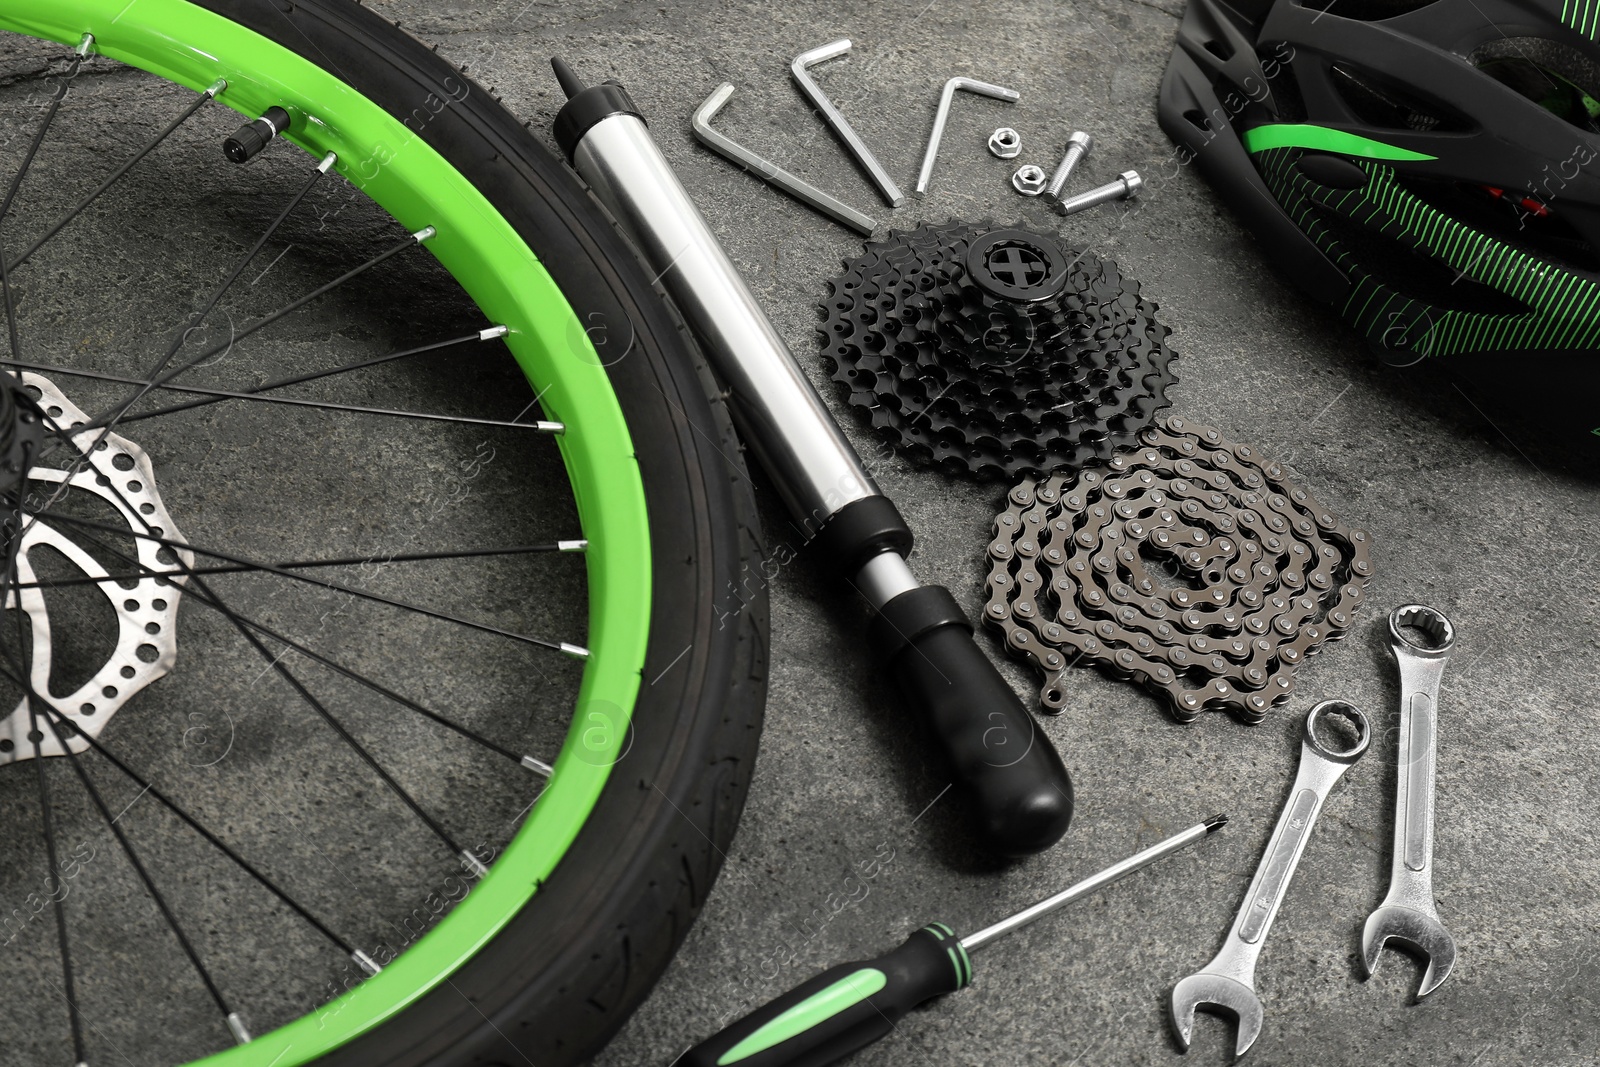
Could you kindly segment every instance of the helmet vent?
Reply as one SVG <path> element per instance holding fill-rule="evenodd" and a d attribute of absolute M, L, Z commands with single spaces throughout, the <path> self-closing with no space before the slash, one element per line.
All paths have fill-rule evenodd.
<path fill-rule="evenodd" d="M 1428 6 L 1438 0 L 1304 0 L 1303 6 L 1311 10 L 1319 11 L 1355 21 L 1380 21 L 1398 16 Z"/>
<path fill-rule="evenodd" d="M 1472 54 L 1469 60 L 1482 71 L 1536 104 L 1589 132 L 1600 132 L 1600 65 L 1567 44 L 1540 38 L 1524 37 L 1499 40 L 1481 47 Z"/>
<path fill-rule="evenodd" d="M 1344 64 L 1334 64 L 1332 68 L 1333 83 L 1346 103 L 1362 122 L 1379 128 L 1425 132 L 1466 132 L 1475 129 L 1474 124 L 1464 116 L 1439 104 L 1421 101 L 1368 72 L 1358 71 Z"/>
<path fill-rule="evenodd" d="M 1556 264 L 1566 269 L 1589 273 L 1600 271 L 1600 258 L 1593 248 L 1563 216 L 1561 200 L 1557 197 L 1552 210 L 1536 212 L 1528 208 L 1522 193 L 1511 190 L 1492 190 L 1485 186 L 1397 173 L 1396 180 L 1408 191 L 1431 206 L 1499 242 Z"/>
<path fill-rule="evenodd" d="M 1352 257 L 1362 270 L 1387 288 L 1406 294 L 1434 308 L 1472 313 L 1514 315 L 1528 313 L 1528 306 L 1501 291 L 1453 269 L 1440 260 L 1404 242 L 1383 235 L 1335 211 L 1317 204 L 1313 209 L 1318 220 Z"/>

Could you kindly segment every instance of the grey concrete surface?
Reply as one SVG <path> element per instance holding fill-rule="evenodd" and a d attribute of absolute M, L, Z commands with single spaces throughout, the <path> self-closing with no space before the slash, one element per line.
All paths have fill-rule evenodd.
<path fill-rule="evenodd" d="M 862 606 L 803 558 L 773 579 L 773 664 L 766 733 L 744 822 L 703 914 L 657 990 L 598 1061 L 606 1067 L 663 1064 L 723 1022 L 830 964 L 883 950 L 931 919 L 970 931 L 1217 810 L 1234 819 L 1221 835 L 982 952 L 973 988 L 914 1014 L 856 1064 L 1177 1064 L 1164 1013 L 1170 985 L 1211 958 L 1230 922 L 1289 787 L 1302 712 L 1323 697 L 1356 701 L 1381 725 L 1372 751 L 1336 789 L 1273 931 L 1256 980 L 1268 1017 L 1251 1062 L 1266 1064 L 1600 1064 L 1600 902 L 1600 753 L 1594 704 L 1600 636 L 1599 483 L 1527 427 L 1482 407 L 1435 373 L 1386 370 L 1365 357 L 1335 319 L 1292 292 L 1155 127 L 1153 98 L 1182 6 L 1176 2 L 783 4 L 386 1 L 373 5 L 459 62 L 543 132 L 561 100 L 545 59 L 559 52 L 589 78 L 619 77 L 801 362 L 921 536 L 913 564 L 974 609 L 981 593 L 985 543 L 1005 486 L 946 479 L 886 456 L 834 390 L 816 353 L 814 304 L 859 240 L 692 143 L 687 116 L 721 80 L 738 87 L 717 125 L 748 146 L 892 226 L 944 218 L 1026 220 L 1114 258 L 1160 305 L 1181 356 L 1173 409 L 1290 462 L 1311 490 L 1374 537 L 1376 574 L 1355 632 L 1302 667 L 1296 698 L 1253 729 L 1216 715 L 1179 727 L 1143 692 L 1085 670 L 1064 715 L 1041 721 L 1074 773 L 1080 803 L 1074 829 L 1055 850 L 1018 864 L 996 864 L 966 845 L 944 778 L 861 647 Z M 129 435 L 165 459 L 157 474 L 191 537 L 228 536 L 259 551 L 314 555 L 330 540 L 380 549 L 451 495 L 451 466 L 476 439 L 417 456 L 306 419 L 328 445 L 309 458 L 261 424 L 231 444 L 209 424 Z M 1386 890 L 1395 780 L 1395 679 L 1380 636 L 1384 612 L 1410 600 L 1447 611 L 1462 634 L 1443 691 L 1435 885 L 1441 917 L 1461 945 L 1457 973 L 1426 1005 L 1409 1004 L 1421 971 L 1397 953 L 1371 983 L 1358 980 L 1359 926 Z M 375 846 L 402 833 L 399 813 L 374 787 L 353 795 L 338 766 L 283 784 L 264 775 L 306 735 L 282 693 L 230 710 L 270 725 L 238 754 L 262 807 L 234 824 L 247 841 L 310 848 L 286 876 L 369 941 L 391 935 L 346 904 L 341 886 L 360 880 L 383 914 L 405 914 L 412 898 Z M 183 213 L 93 221 L 62 253 L 62 268 L 96 263 L 115 296 L 23 294 L 21 320 L 39 330 L 71 324 L 86 353 L 154 343 L 172 323 L 151 314 L 114 333 L 109 311 L 188 298 L 176 284 L 215 262 L 297 177 L 263 167 L 249 171 L 264 195 L 242 208 L 200 177 Z M 409 264 L 227 365 L 208 381 L 268 378 L 331 344 L 358 356 L 390 351 L 422 326 L 470 322 L 463 309 L 432 298 L 437 274 Z M 962 73 L 1019 89 L 1018 104 L 958 97 L 928 199 L 890 213 L 788 81 L 789 58 L 838 35 L 856 40 L 853 56 L 817 69 L 818 79 L 904 187 L 912 185 L 941 83 Z M 347 648 L 364 668 L 452 698 L 473 723 L 527 704 L 515 681 L 527 663 L 477 648 L 445 649 L 401 625 L 384 646 Z M 1081 127 L 1097 137 L 1079 188 L 1134 166 L 1150 180 L 1136 211 L 1116 206 L 1062 223 L 1009 188 L 1015 163 L 1054 165 L 1066 134 Z M 120 738 L 178 772 L 212 758 L 191 714 L 214 714 L 221 683 L 261 669 L 213 620 L 211 673 L 173 675 L 167 720 Z M 132 969 L 163 933 L 154 914 L 126 924 L 112 907 L 81 911 L 88 960 L 121 968 L 202 1033 L 210 1023 L 175 950 Z M 267 924 L 200 930 L 202 949 L 225 958 L 229 985 L 259 987 L 268 943 L 304 968 L 304 985 L 251 1008 L 264 1021 L 287 1018 L 338 976 L 312 964 L 320 945 Z M 285 233 L 288 258 L 236 307 L 298 291 L 288 279 L 332 270 L 315 220 L 336 211 L 362 249 L 383 247 L 385 223 L 328 189 L 300 229 Z M 0 1015 L 0 1063 L 45 1063 L 42 1019 L 59 1017 L 47 919 L 28 925 L 28 996 Z M 549 472 L 488 465 L 459 528 L 505 539 L 554 536 L 566 515 L 523 516 L 514 508 Z M 444 781 L 428 776 L 430 733 L 393 736 L 386 754 L 429 799 L 474 794 L 487 835 L 519 807 L 484 768 L 464 760 Z M 453 365 L 421 379 L 383 378 L 368 387 L 396 403 L 472 404 L 506 380 Z M 245 899 L 252 890 L 227 869 L 156 856 L 184 901 Z M 99 139 L 63 136 L 64 162 L 33 196 L 63 204 L 88 187 Z M 333 804 L 359 805 L 371 832 L 352 841 L 294 840 L 298 822 Z M 441 571 L 424 578 L 435 591 L 510 613 L 519 585 Z M 326 599 L 285 597 L 240 581 L 238 596 L 286 625 L 319 626 Z M 104 1039 L 122 1048 L 193 1054 L 147 1019 L 115 1019 Z M 27 80 L 42 65 L 25 49 L 6 53 L 7 118 L 37 113 Z M 1203 1017 L 1189 1061 L 1228 1062 L 1232 1027 Z M 139 892 L 129 873 L 108 863 L 85 868 L 100 898 L 119 905 Z M 256 525 L 246 491 L 305 511 L 289 529 Z M 106 124 L 107 73 L 69 104 L 80 122 Z M 363 522 L 341 530 L 333 478 L 358 477 Z M 377 321 L 367 308 L 398 285 L 419 297 L 403 318 Z M 3 811 L 33 811 L 28 776 L 0 775 Z M 992 159 L 983 142 L 1001 124 L 1022 132 L 1019 160 Z M 799 540 L 769 491 L 763 513 L 770 548 Z M 213 156 L 221 119 L 178 144 L 184 161 Z M 10 850 L 39 832 L 32 822 L 0 830 L 0 873 L 14 870 Z M 182 470 L 241 487 L 186 498 Z M 194 774 L 196 806 L 221 805 L 225 785 Z M 160 236 L 176 251 L 161 264 L 138 258 Z M 1038 681 L 1009 661 L 1002 670 L 1025 695 Z M 489 662 L 466 687 L 445 666 Z M 3 174 L 26 147 L 13 137 L 0 147 Z M 89 978 L 86 999 L 110 1002 L 110 982 Z M 138 798 L 118 782 L 113 809 Z M 116 115 L 149 126 L 156 111 Z"/>
<path fill-rule="evenodd" d="M 1164 1007 L 1172 983 L 1205 963 L 1220 944 L 1289 787 L 1301 714 L 1318 699 L 1340 696 L 1362 705 L 1381 727 L 1372 751 L 1335 792 L 1268 943 L 1256 981 L 1268 1016 L 1250 1060 L 1259 1064 L 1589 1064 L 1600 1062 L 1596 886 L 1600 748 L 1595 735 L 1598 486 L 1497 415 L 1493 424 L 1445 380 L 1375 366 L 1333 318 L 1291 292 L 1194 173 L 1176 166 L 1154 119 L 1154 96 L 1183 5 L 1177 2 L 534 4 L 386 3 L 380 7 L 500 91 L 512 109 L 544 130 L 560 99 L 544 60 L 559 52 L 590 78 L 617 77 L 628 86 L 713 227 L 862 451 L 875 443 L 836 393 L 817 355 L 814 306 L 857 239 L 692 143 L 687 117 L 721 80 L 738 87 L 717 125 L 740 142 L 893 227 L 943 218 L 1026 220 L 1114 258 L 1159 303 L 1181 357 L 1174 409 L 1292 463 L 1308 487 L 1375 538 L 1376 575 L 1354 635 L 1305 664 L 1294 699 L 1254 729 L 1215 715 L 1178 727 L 1143 692 L 1085 671 L 1065 715 L 1042 723 L 1074 771 L 1080 808 L 1070 835 L 1047 855 L 1002 868 L 964 850 L 942 779 L 860 646 L 860 607 L 806 562 L 786 567 L 773 583 L 773 681 L 762 753 L 742 827 L 704 914 L 655 993 L 598 1062 L 610 1067 L 665 1062 L 734 1015 L 831 964 L 882 950 L 933 918 L 968 931 L 1217 810 L 1235 820 L 1220 836 L 981 953 L 973 987 L 907 1019 L 857 1064 L 1176 1064 Z M 1462 634 L 1442 695 L 1436 889 L 1440 914 L 1461 945 L 1457 974 L 1425 1005 L 1409 1004 L 1421 971 L 1395 953 L 1371 983 L 1358 980 L 1359 926 L 1386 891 L 1395 779 L 1396 682 L 1379 634 L 1388 608 L 1414 599 L 1449 613 Z M 984 547 L 1004 486 L 952 480 L 884 459 L 877 473 L 922 537 L 913 562 L 973 608 L 981 592 Z M 817 68 L 817 78 L 896 178 L 912 185 L 942 82 L 960 73 L 1019 89 L 1018 104 L 958 96 L 927 200 L 891 213 L 789 82 L 788 61 L 801 51 L 842 35 L 856 42 L 851 57 Z M 1066 135 L 1081 127 L 1098 142 L 1075 182 L 1082 189 L 1133 166 L 1151 185 L 1136 212 L 1113 207 L 1061 223 L 1007 184 L 1017 162 L 1054 166 Z M 1189 1061 L 1227 1063 L 1233 1035 L 1223 1020 L 1202 1017 Z M 1011 163 L 989 157 L 984 140 L 1000 124 L 1020 130 L 1023 154 Z M 773 544 L 793 536 L 769 496 L 765 525 Z M 1032 693 L 1036 680 L 1007 664 L 1018 690 Z"/>

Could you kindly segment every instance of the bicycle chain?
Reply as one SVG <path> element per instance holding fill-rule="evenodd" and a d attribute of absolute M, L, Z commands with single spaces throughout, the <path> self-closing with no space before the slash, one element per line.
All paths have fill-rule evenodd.
<path fill-rule="evenodd" d="M 1203 710 L 1228 710 L 1252 725 L 1290 695 L 1296 665 L 1348 630 L 1372 570 L 1367 533 L 1347 526 L 1252 446 L 1229 443 L 1214 429 L 1171 417 L 1141 433 L 1142 446 L 1113 455 L 1104 468 L 1020 482 L 995 520 L 984 614 L 986 623 L 1002 633 L 1007 649 L 1044 673 L 1041 696 L 1046 712 L 1059 713 L 1065 703 L 1065 674 L 1081 658 L 1165 697 L 1178 721 L 1192 721 Z"/>
<path fill-rule="evenodd" d="M 1063 245 L 1053 236 L 1020 228 L 955 222 L 890 233 L 885 241 L 872 243 L 831 284 L 820 330 L 835 380 L 849 388 L 849 403 L 868 412 L 873 428 L 912 461 L 958 473 L 1003 476 L 1076 468 L 1137 442 L 1137 435 L 1167 404 L 1166 389 L 1178 380 L 1170 367 L 1175 355 L 1165 344 L 1169 329 L 1154 318 L 1157 307 L 1111 262 Z"/>

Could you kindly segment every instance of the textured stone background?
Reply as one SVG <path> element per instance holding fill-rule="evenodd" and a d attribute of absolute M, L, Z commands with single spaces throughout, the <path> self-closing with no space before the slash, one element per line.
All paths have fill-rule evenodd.
<path fill-rule="evenodd" d="M 1224 833 L 983 952 L 973 988 L 914 1015 L 855 1063 L 904 1064 L 1176 1064 L 1164 1006 L 1172 984 L 1210 959 L 1231 921 L 1289 787 L 1304 709 L 1331 696 L 1360 703 L 1381 727 L 1372 750 L 1335 791 L 1271 935 L 1256 980 L 1268 1018 L 1251 1060 L 1261 1064 L 1596 1064 L 1600 763 L 1594 710 L 1600 486 L 1538 435 L 1425 368 L 1403 373 L 1375 365 L 1333 317 L 1290 291 L 1194 172 L 1175 166 L 1154 118 L 1154 95 L 1182 6 L 1174 2 L 789 4 L 387 1 L 374 5 L 455 59 L 543 132 L 561 101 L 545 60 L 561 53 L 591 80 L 619 77 L 782 333 L 863 452 L 875 443 L 835 390 L 817 355 L 814 306 L 858 239 L 693 144 L 687 117 L 721 80 L 738 87 L 717 125 L 738 140 L 894 227 L 953 218 L 1027 221 L 1115 259 L 1159 304 L 1181 357 L 1173 410 L 1291 462 L 1318 497 L 1374 536 L 1377 573 L 1353 636 L 1304 665 L 1293 701 L 1253 729 L 1216 715 L 1179 727 L 1142 691 L 1084 671 L 1063 716 L 1042 722 L 1075 774 L 1080 806 L 1072 833 L 1047 855 L 1002 867 L 966 847 L 942 775 L 861 647 L 862 606 L 804 558 L 773 579 L 773 678 L 765 740 L 744 822 L 704 913 L 658 989 L 599 1060 L 608 1067 L 662 1064 L 736 1014 L 831 964 L 885 949 L 930 919 L 969 931 L 1219 810 L 1234 820 Z M 1373 982 L 1358 980 L 1359 925 L 1385 893 L 1393 823 L 1395 680 L 1382 637 L 1382 614 L 1408 600 L 1445 610 L 1461 632 L 1443 692 L 1435 881 L 1440 915 L 1461 946 L 1457 972 L 1426 1006 L 1409 1005 L 1420 970 L 1392 953 Z M 318 482 L 264 431 L 230 454 L 204 423 L 161 440 L 133 435 L 168 463 L 284 493 L 314 532 L 347 488 L 332 475 L 359 471 L 367 522 L 351 539 L 377 547 L 430 508 L 451 454 L 391 457 L 359 432 L 330 437 Z M 215 235 L 249 228 L 279 200 L 223 200 L 220 181 L 197 185 L 192 213 L 95 222 L 62 263 L 98 262 L 127 308 L 157 301 L 146 279 L 200 269 Z M 912 185 L 942 81 L 962 73 L 1019 89 L 1018 104 L 959 96 L 928 199 L 890 213 L 788 81 L 791 56 L 842 35 L 857 42 L 853 55 L 818 69 L 818 79 L 904 187 Z M 948 479 L 886 459 L 877 473 L 921 537 L 913 565 L 975 608 L 985 569 L 983 549 L 1005 486 Z M 215 376 L 266 377 L 313 343 L 372 355 L 473 322 L 461 309 L 417 299 L 405 318 L 376 323 L 367 311 L 400 286 L 424 295 L 437 280 L 423 267 L 397 269 Z M 1002 123 L 1022 132 L 1024 160 L 1050 167 L 1073 128 L 1093 132 L 1098 146 L 1078 177 L 1084 188 L 1133 166 L 1151 186 L 1135 211 L 1119 205 L 1062 222 L 1010 190 L 1011 165 L 988 156 L 983 141 Z M 302 781 L 259 780 L 260 812 L 237 825 L 251 839 L 292 832 L 295 805 L 358 804 L 371 821 L 369 840 L 344 843 L 295 872 L 329 909 L 343 908 L 340 879 L 376 878 L 371 849 L 403 825 L 380 797 L 347 795 L 307 770 Z M 0 1062 L 32 1063 L 44 1012 L 58 1014 L 47 924 L 29 927 L 33 993 L 0 1019 Z M 95 946 L 174 1006 L 193 1002 L 181 958 L 133 966 L 126 954 L 162 936 L 156 918 L 123 930 L 108 907 Z M 185 499 L 182 477 L 161 484 L 191 517 L 185 532 L 245 538 L 261 552 L 318 549 L 258 527 L 224 495 Z M 210 708 L 209 675 L 174 675 L 171 721 L 122 733 L 179 766 L 198 762 L 183 739 L 189 708 Z M 489 534 L 531 538 L 560 532 L 559 514 L 525 529 L 494 528 L 536 485 L 498 465 L 475 487 Z M 369 666 L 463 697 L 431 672 L 453 655 L 408 630 Z M 97 326 L 113 301 L 82 295 L 22 309 L 35 328 L 88 323 L 83 335 L 108 352 L 124 341 Z M 252 988 L 268 927 L 201 931 L 239 987 Z M 516 811 L 515 797 L 490 794 L 487 770 L 464 760 L 433 787 L 439 796 L 472 790 L 486 833 Z M 290 267 L 327 272 L 312 213 L 285 262 L 238 306 L 297 292 Z M 87 157 L 109 141 L 92 133 L 67 138 L 59 185 L 30 194 L 70 202 L 104 163 Z M 518 697 L 519 662 L 500 657 L 467 703 L 485 717 Z M 74 95 L 78 120 L 151 125 L 177 97 L 116 114 L 95 89 Z M 8 131 L 34 110 L 25 79 L 41 66 L 26 49 L 7 53 Z M 470 405 L 498 380 L 427 376 L 429 400 Z M 1191 1061 L 1228 1062 L 1232 1026 L 1202 1016 Z M 224 868 L 173 874 L 193 899 L 245 892 Z M 390 241 L 382 221 L 353 208 L 340 217 L 364 248 Z M 460 588 L 442 571 L 432 587 L 502 611 L 504 587 Z M 762 500 L 769 545 L 798 542 L 770 491 Z M 294 720 L 272 720 L 259 751 L 294 754 Z M 390 755 L 423 776 L 433 756 L 420 733 Z M 262 606 L 313 625 L 323 602 L 309 597 Z M 211 160 L 225 114 L 178 149 Z M 107 1022 L 122 1047 L 151 1048 L 138 1019 Z M 99 892 L 132 896 L 138 888 L 108 866 L 95 868 Z M 7 807 L 30 803 L 26 776 L 0 775 Z M 130 336 L 148 345 L 171 325 L 152 314 Z M 261 166 L 251 169 L 269 193 L 299 179 Z M 138 249 L 166 236 L 174 261 L 146 263 Z M 403 403 L 407 383 L 380 378 L 377 395 Z M 1030 696 L 1037 680 L 1006 662 L 1007 677 Z M 188 1007 L 180 1023 L 208 1026 L 205 1002 Z M 214 672 L 259 669 L 237 651 Z M 288 1001 L 250 1006 L 264 1019 L 295 1007 Z M 9 167 L 25 146 L 11 135 L 0 151 Z M 226 800 L 202 782 L 197 804 Z M 115 809 L 137 792 L 118 782 Z M 316 211 L 343 203 L 331 189 Z"/>

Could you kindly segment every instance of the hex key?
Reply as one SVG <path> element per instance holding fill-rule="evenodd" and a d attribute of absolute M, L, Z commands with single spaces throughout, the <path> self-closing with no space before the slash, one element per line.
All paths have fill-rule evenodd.
<path fill-rule="evenodd" d="M 874 220 L 821 191 L 743 147 L 711 127 L 710 123 L 732 95 L 735 86 L 725 81 L 708 97 L 694 114 L 691 121 L 694 134 L 702 144 L 818 211 L 866 236 L 870 236 L 876 225 Z"/>
<path fill-rule="evenodd" d="M 1020 95 L 1017 91 L 969 78 L 955 77 L 947 81 L 942 91 L 932 133 L 925 152 L 915 189 L 916 195 L 920 197 L 926 193 L 955 91 L 960 89 L 1011 102 L 1017 101 Z"/>
<path fill-rule="evenodd" d="M 815 64 L 848 53 L 853 43 L 847 38 L 834 41 L 803 53 L 794 59 L 791 66 L 792 75 L 802 91 L 820 112 L 825 121 L 843 141 L 848 149 L 867 172 L 891 207 L 900 207 L 905 201 L 905 196 L 844 117 L 810 76 L 807 68 Z"/>

